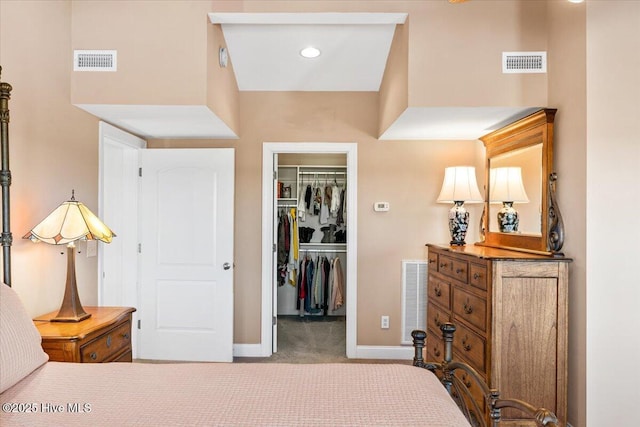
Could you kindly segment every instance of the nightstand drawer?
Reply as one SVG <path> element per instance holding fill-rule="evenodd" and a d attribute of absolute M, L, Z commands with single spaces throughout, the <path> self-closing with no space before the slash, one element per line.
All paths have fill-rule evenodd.
<path fill-rule="evenodd" d="M 113 329 L 98 337 L 92 341 L 81 347 L 81 362 L 86 363 L 97 363 L 107 361 L 119 353 L 123 348 L 130 347 L 131 338 L 130 337 L 131 325 L 128 320 Z"/>
<path fill-rule="evenodd" d="M 78 322 L 51 322 L 50 319 L 56 316 L 57 312 L 52 312 L 34 319 L 35 324 L 42 338 L 42 348 L 49 356 L 49 361 L 84 363 L 91 363 L 121 361 L 131 361 L 132 344 L 131 339 L 132 312 L 136 312 L 135 308 L 125 307 L 84 307 L 86 312 L 92 315 L 88 319 Z"/>

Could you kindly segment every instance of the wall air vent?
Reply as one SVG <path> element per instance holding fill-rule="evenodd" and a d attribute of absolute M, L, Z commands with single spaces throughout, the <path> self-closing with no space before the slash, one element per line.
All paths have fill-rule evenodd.
<path fill-rule="evenodd" d="M 113 72 L 117 71 L 117 51 L 113 50 L 74 50 L 74 71 L 94 71 Z"/>
<path fill-rule="evenodd" d="M 502 57 L 502 69 L 503 73 L 547 73 L 547 57 L 546 52 L 503 52 Z"/>
<path fill-rule="evenodd" d="M 402 335 L 401 344 L 412 344 L 411 332 L 416 329 L 426 330 L 427 322 L 427 262 L 422 260 L 402 260 Z"/>

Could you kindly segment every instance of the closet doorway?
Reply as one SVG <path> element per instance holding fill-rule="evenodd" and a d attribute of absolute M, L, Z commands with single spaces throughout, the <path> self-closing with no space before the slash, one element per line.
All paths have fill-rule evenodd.
<path fill-rule="evenodd" d="M 309 322 L 324 324 L 312 327 L 335 331 L 337 340 L 344 339 L 347 358 L 356 357 L 357 235 L 356 213 L 357 187 L 357 145 L 353 143 L 265 143 L 263 147 L 262 320 L 261 352 L 263 356 L 269 356 L 278 350 L 278 321 L 282 321 L 282 330 L 291 331 L 291 322 L 300 322 L 300 330 L 307 329 Z M 302 230 L 297 240 L 298 260 L 294 263 L 295 271 L 283 267 L 277 256 L 283 257 L 283 240 L 278 241 L 279 220 L 287 217 L 295 219 L 296 230 Z M 304 271 L 306 279 L 308 270 L 319 272 L 314 283 L 314 298 L 299 299 L 299 281 Z M 343 279 L 343 303 L 340 308 L 331 294 L 334 283 L 322 282 L 319 278 L 338 277 L 341 272 Z M 330 204 L 321 206 L 332 198 L 332 191 L 342 196 L 341 208 L 332 212 Z M 282 337 L 283 344 L 290 343 L 293 336 Z M 316 206 L 314 212 L 313 199 L 323 199 Z M 292 246 L 287 245 L 287 253 L 293 253 Z"/>

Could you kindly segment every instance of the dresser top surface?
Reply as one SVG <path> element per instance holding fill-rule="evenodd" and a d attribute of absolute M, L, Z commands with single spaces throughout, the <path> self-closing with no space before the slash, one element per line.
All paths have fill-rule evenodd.
<path fill-rule="evenodd" d="M 73 339 L 80 339 L 111 324 L 115 324 L 124 317 L 128 316 L 137 309 L 128 307 L 84 307 L 85 311 L 92 316 L 80 322 L 50 322 L 50 319 L 57 315 L 57 311 L 46 314 L 35 318 L 34 323 L 42 337 L 50 339 L 62 339 L 66 340 Z"/>
<path fill-rule="evenodd" d="M 484 259 L 505 260 L 510 260 L 553 261 L 558 261 L 571 262 L 570 258 L 531 253 L 497 248 L 486 246 L 472 244 L 461 246 L 453 246 L 445 244 L 426 244 L 427 247 L 437 249 L 454 254 L 466 255 Z"/>

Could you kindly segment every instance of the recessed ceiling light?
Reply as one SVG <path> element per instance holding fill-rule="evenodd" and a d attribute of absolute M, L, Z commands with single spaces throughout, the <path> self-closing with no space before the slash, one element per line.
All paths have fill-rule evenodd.
<path fill-rule="evenodd" d="M 319 49 L 318 49 L 314 47 L 310 46 L 305 48 L 300 51 L 300 55 L 304 57 L 305 58 L 314 58 L 318 57 L 321 53 Z"/>
<path fill-rule="evenodd" d="M 569 2 L 574 3 L 581 3 L 585 0 L 568 0 Z"/>

